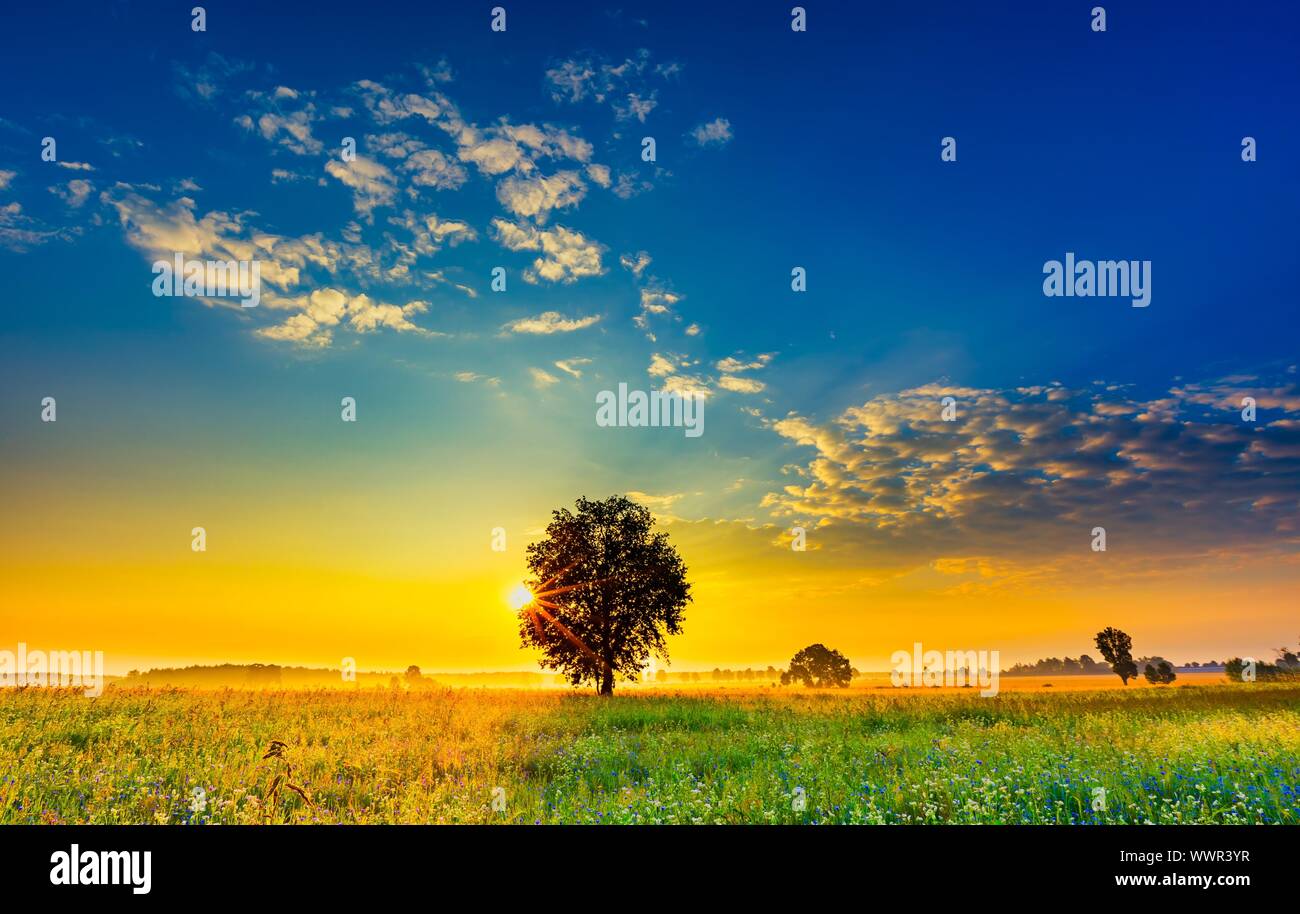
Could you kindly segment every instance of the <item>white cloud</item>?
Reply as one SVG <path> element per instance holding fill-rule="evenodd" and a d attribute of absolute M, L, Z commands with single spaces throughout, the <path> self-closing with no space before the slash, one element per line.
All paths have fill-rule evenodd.
<path fill-rule="evenodd" d="M 427 278 L 436 283 L 448 285 L 463 293 L 471 299 L 477 298 L 479 294 L 477 290 L 470 286 L 465 284 L 459 283 L 447 277 L 441 270 L 437 271 L 426 271 L 424 274 Z"/>
<path fill-rule="evenodd" d="M 662 289 L 643 289 L 640 293 L 640 302 L 642 310 L 646 312 L 658 314 L 668 313 L 673 305 L 681 301 L 682 296 Z"/>
<path fill-rule="evenodd" d="M 345 326 L 357 333 L 371 333 L 383 328 L 429 336 L 443 336 L 413 324 L 410 317 L 428 311 L 428 302 L 416 300 L 401 306 L 377 302 L 365 294 L 352 296 L 333 288 L 323 288 L 298 296 L 264 295 L 264 302 L 272 311 L 293 310 L 297 312 L 279 324 L 259 329 L 257 335 L 273 340 L 293 342 L 303 346 L 325 347 L 331 343 L 334 327 Z"/>
<path fill-rule="evenodd" d="M 604 246 L 589 240 L 579 232 L 558 226 L 553 229 L 540 229 L 495 218 L 492 223 L 497 241 L 504 247 L 512 251 L 531 250 L 539 251 L 544 255 L 535 259 L 531 269 L 524 271 L 524 280 L 536 283 L 540 278 L 552 282 L 571 283 L 581 278 L 600 275 L 604 272 L 601 262 Z"/>
<path fill-rule="evenodd" d="M 471 143 L 460 146 L 459 156 L 462 160 L 473 164 L 484 174 L 493 176 L 505 173 L 528 161 L 522 149 L 510 140 L 502 138 L 493 138 L 477 143 Z"/>
<path fill-rule="evenodd" d="M 468 177 L 466 170 L 439 150 L 426 149 L 412 153 L 400 167 L 402 171 L 412 174 L 412 181 L 415 185 L 432 187 L 438 190 L 458 189 L 465 183 Z"/>
<path fill-rule="evenodd" d="M 547 71 L 546 76 L 552 87 L 552 98 L 557 102 L 567 101 L 571 103 L 579 102 L 591 94 L 593 81 L 597 77 L 597 72 L 590 61 L 569 60 L 563 62 L 557 67 Z"/>
<path fill-rule="evenodd" d="M 592 326 L 600 320 L 600 316 L 596 315 L 573 319 L 567 318 L 558 312 L 548 311 L 534 317 L 522 318 L 508 323 L 501 328 L 507 332 L 536 335 L 546 335 L 571 332 Z"/>
<path fill-rule="evenodd" d="M 620 264 L 626 269 L 633 273 L 633 275 L 639 278 L 652 261 L 650 256 L 646 251 L 641 251 L 634 254 L 623 254 L 620 258 Z"/>
<path fill-rule="evenodd" d="M 326 162 L 325 171 L 353 191 L 353 203 L 355 211 L 369 222 L 373 222 L 373 210 L 378 207 L 390 205 L 394 200 L 396 192 L 396 182 L 392 173 L 387 167 L 375 160 L 358 154 L 350 163 L 333 158 Z"/>
<path fill-rule="evenodd" d="M 697 145 L 701 146 L 716 145 L 723 145 L 731 141 L 733 136 L 729 120 L 722 118 L 718 118 L 713 121 L 698 125 L 689 134 Z"/>
<path fill-rule="evenodd" d="M 671 360 L 658 353 L 652 354 L 651 362 L 647 370 L 648 374 L 655 377 L 664 377 L 675 373 L 677 369 Z"/>
<path fill-rule="evenodd" d="M 271 173 L 273 184 L 298 182 L 299 181 L 308 181 L 312 180 L 312 176 L 279 168 L 274 168 Z"/>
<path fill-rule="evenodd" d="M 758 370 L 767 366 L 774 357 L 776 353 L 765 353 L 757 355 L 753 360 L 745 361 L 733 356 L 718 361 L 715 366 L 718 371 L 726 373 L 735 373 L 752 370 Z"/>
<path fill-rule="evenodd" d="M 621 199 L 628 199 L 653 189 L 653 185 L 650 181 L 640 178 L 639 172 L 621 172 L 618 177 L 613 188 L 613 193 Z"/>
<path fill-rule="evenodd" d="M 610 102 L 617 106 L 616 98 L 653 96 L 653 90 L 647 88 L 646 77 L 651 67 L 649 50 L 640 49 L 634 58 L 628 58 L 617 64 L 590 57 L 582 57 L 563 61 L 545 73 L 551 89 L 551 98 L 558 104 L 575 104 L 589 99 L 597 103 Z M 653 73 L 666 79 L 681 71 L 681 65 L 674 62 L 666 62 L 653 67 Z"/>
<path fill-rule="evenodd" d="M 407 118 L 419 116 L 431 123 L 436 123 L 446 114 L 438 101 L 413 93 L 400 95 L 391 91 L 381 84 L 370 80 L 361 80 L 355 85 L 372 117 L 376 123 L 383 125 Z"/>
<path fill-rule="evenodd" d="M 661 389 L 666 392 L 679 393 L 685 396 L 691 396 L 703 399 L 711 395 L 707 382 L 701 378 L 683 374 L 674 374 L 669 376 L 663 381 Z"/>
<path fill-rule="evenodd" d="M 576 378 L 582 378 L 582 372 L 579 366 L 590 364 L 592 360 L 584 358 L 574 358 L 576 359 L 559 360 L 554 363 L 554 366 Z"/>
<path fill-rule="evenodd" d="M 613 107 L 617 120 L 630 120 L 634 118 L 641 123 L 645 122 L 648 115 L 658 104 L 655 97 L 656 93 L 652 92 L 648 97 L 643 97 L 635 93 L 628 93 L 625 104 L 615 103 Z"/>
<path fill-rule="evenodd" d="M 443 219 L 433 213 L 419 218 L 411 210 L 404 210 L 400 216 L 388 217 L 389 224 L 403 227 L 412 234 L 412 241 L 409 247 L 392 240 L 391 245 L 398 253 L 398 263 L 409 265 L 414 262 L 417 255 L 431 256 L 448 244 L 454 247 L 463 242 L 477 240 L 477 233 L 468 223 L 458 220 Z"/>
<path fill-rule="evenodd" d="M 545 223 L 552 209 L 563 209 L 576 206 L 586 195 L 586 186 L 575 171 L 562 171 L 550 176 L 538 176 L 523 178 L 512 176 L 501 181 L 497 187 L 497 198 L 504 208 L 520 217 L 533 217 L 540 223 Z"/>
<path fill-rule="evenodd" d="M 326 347 L 332 342 L 332 331 L 319 325 L 304 314 L 298 314 L 291 317 L 281 324 L 257 330 L 255 334 L 267 339 L 283 342 L 292 342 L 303 346 Z"/>
<path fill-rule="evenodd" d="M 72 208 L 79 208 L 86 202 L 94 188 L 92 182 L 82 179 L 75 179 L 68 182 L 63 186 L 51 186 L 49 191 L 59 197 Z"/>
<path fill-rule="evenodd" d="M 721 388 L 730 391 L 744 393 L 758 393 L 765 389 L 766 385 L 762 382 L 751 378 L 739 376 L 724 375 L 719 378 L 718 384 Z"/>
<path fill-rule="evenodd" d="M 32 217 L 23 214 L 21 205 L 15 201 L 0 207 L 0 247 L 19 253 L 25 252 L 31 248 L 56 239 L 67 240 L 79 233 L 76 229 L 51 229 Z"/>
<path fill-rule="evenodd" d="M 395 305 L 375 303 L 363 294 L 353 299 L 349 306 L 350 324 L 359 333 L 371 332 L 383 327 L 405 332 L 428 333 L 423 329 L 412 323 L 409 318 L 414 314 L 426 312 L 428 308 L 427 302 L 417 300 L 400 307 Z"/>
<path fill-rule="evenodd" d="M 278 235 L 247 225 L 247 213 L 231 214 L 214 210 L 197 219 L 194 199 L 182 197 L 162 206 L 136 192 L 130 185 L 119 184 L 100 195 L 100 200 L 116 210 L 128 243 L 151 260 L 170 259 L 177 253 L 196 259 L 259 261 L 262 284 L 286 290 L 298 284 L 305 269 L 317 268 L 333 275 L 345 268 L 371 279 L 380 278 L 371 250 L 363 244 L 343 244 L 324 238 L 320 233 L 293 238 Z"/>
<path fill-rule="evenodd" d="M 196 97 L 203 102 L 210 102 L 224 90 L 226 84 L 231 78 L 255 69 L 253 64 L 236 59 L 228 59 L 214 52 L 209 52 L 203 64 L 192 70 L 186 66 L 178 63 L 173 63 L 173 69 L 180 82 L 175 88 L 178 95 L 184 98 Z"/>
<path fill-rule="evenodd" d="M 542 389 L 558 383 L 559 379 L 540 368 L 532 367 L 529 370 L 535 386 Z"/>
<path fill-rule="evenodd" d="M 278 143 L 298 155 L 319 154 L 323 149 L 323 144 L 312 135 L 311 124 L 314 119 L 314 107 L 309 104 L 306 108 L 286 115 L 276 112 L 267 112 L 260 115 L 256 121 L 257 130 L 264 139 Z M 241 125 L 248 127 L 248 120 L 240 119 Z"/>

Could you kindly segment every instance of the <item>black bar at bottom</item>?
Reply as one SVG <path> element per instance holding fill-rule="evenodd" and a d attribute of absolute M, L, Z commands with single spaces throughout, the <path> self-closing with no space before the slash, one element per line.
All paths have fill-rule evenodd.
<path fill-rule="evenodd" d="M 1128 826 L 1092 827 L 1014 826 L 743 827 L 563 826 L 288 826 L 282 827 L 0 826 L 0 870 L 7 899 L 36 895 L 144 901 L 148 898 L 320 902 L 408 893 L 451 899 L 459 890 L 486 892 L 483 901 L 559 902 L 568 891 L 578 900 L 616 891 L 626 903 L 659 906 L 671 897 L 771 900 L 771 891 L 819 884 L 837 896 L 955 899 L 972 886 L 994 894 L 1042 887 L 1088 899 L 1098 892 L 1196 891 L 1229 903 L 1241 890 L 1264 889 L 1279 900 L 1294 889 L 1295 832 L 1286 826 Z M 104 852 L 148 851 L 148 893 L 143 893 L 143 856 L 104 858 Z M 116 865 L 119 884 L 83 885 L 80 876 L 111 878 Z M 74 845 L 81 866 L 74 886 L 69 872 Z"/>

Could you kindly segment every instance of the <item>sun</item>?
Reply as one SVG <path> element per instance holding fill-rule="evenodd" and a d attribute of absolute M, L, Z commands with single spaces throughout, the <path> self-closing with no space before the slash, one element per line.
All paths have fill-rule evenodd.
<path fill-rule="evenodd" d="M 520 583 L 510 590 L 507 599 L 513 610 L 520 610 L 534 600 L 534 595 L 524 584 Z"/>

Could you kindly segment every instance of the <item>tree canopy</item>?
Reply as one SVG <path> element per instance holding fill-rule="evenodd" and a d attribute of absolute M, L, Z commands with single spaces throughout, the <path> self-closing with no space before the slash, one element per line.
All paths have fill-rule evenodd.
<path fill-rule="evenodd" d="M 782 685 L 798 681 L 809 687 L 827 687 L 831 686 L 848 687 L 852 679 L 853 670 L 848 659 L 838 651 L 818 643 L 809 646 L 796 653 L 790 663 L 789 668 L 781 677 Z"/>
<path fill-rule="evenodd" d="M 598 501 L 578 498 L 574 511 L 557 508 L 542 540 L 527 547 L 527 562 L 531 577 L 525 584 L 534 598 L 519 611 L 521 644 L 541 650 L 540 666 L 560 671 L 575 686 L 591 680 L 601 695 L 612 695 L 616 679 L 635 681 L 651 655 L 668 662 L 667 635 L 680 634 L 685 606 L 691 599 L 686 567 L 665 533 L 653 531 L 653 518 L 646 508 L 620 495 Z"/>
<path fill-rule="evenodd" d="M 1112 627 L 1108 627 L 1096 635 L 1095 644 L 1105 660 L 1126 686 L 1129 679 L 1137 676 L 1138 668 L 1131 655 L 1132 638 L 1122 631 Z"/>

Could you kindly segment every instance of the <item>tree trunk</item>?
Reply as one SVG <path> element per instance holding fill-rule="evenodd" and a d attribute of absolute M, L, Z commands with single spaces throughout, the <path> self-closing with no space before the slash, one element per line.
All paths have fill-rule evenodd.
<path fill-rule="evenodd" d="M 602 674 L 598 690 L 598 694 L 606 696 L 612 696 L 614 689 L 614 677 L 612 667 L 607 664 Z"/>

